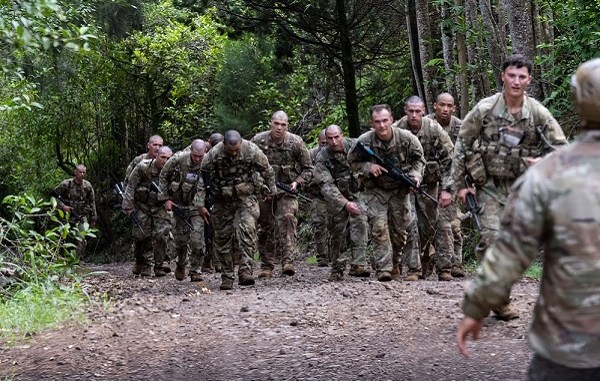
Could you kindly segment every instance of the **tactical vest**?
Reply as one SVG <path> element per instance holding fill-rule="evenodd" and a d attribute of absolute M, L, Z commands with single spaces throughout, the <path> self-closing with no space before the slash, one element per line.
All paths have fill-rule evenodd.
<path fill-rule="evenodd" d="M 329 147 L 324 148 L 321 154 L 325 160 L 324 164 L 329 171 L 334 181 L 334 183 L 342 195 L 349 200 L 356 200 L 356 193 L 360 191 L 360 185 L 358 181 L 354 176 L 347 161 L 347 152 L 349 152 L 351 144 L 349 140 L 345 138 L 344 143 L 344 154 L 340 153 L 337 157 L 341 157 L 341 161 L 336 158 L 336 154 L 331 151 Z"/>
<path fill-rule="evenodd" d="M 269 136 L 265 136 L 253 141 L 255 142 L 267 157 L 270 164 L 274 171 L 276 180 L 288 184 L 294 181 L 299 176 L 302 171 L 299 162 L 300 160 L 298 152 L 294 152 L 293 141 L 293 137 L 287 134 L 280 146 L 272 142 Z"/>
<path fill-rule="evenodd" d="M 391 165 L 401 169 L 407 173 L 411 170 L 411 165 L 407 162 L 410 152 L 410 141 L 406 140 L 399 142 L 386 149 L 374 145 L 376 137 L 375 133 L 373 131 L 372 133 L 369 144 L 375 153 Z M 375 177 L 371 175 L 362 179 L 365 188 L 370 188 L 377 187 L 384 190 L 394 190 L 407 187 L 406 186 L 392 179 L 388 175 L 383 175 Z M 371 162 L 375 163 L 375 159 L 370 159 Z"/>
<path fill-rule="evenodd" d="M 81 186 L 76 184 L 73 179 L 69 179 L 66 190 L 61 196 L 68 201 L 73 208 L 75 212 L 82 216 L 91 216 L 93 213 L 93 206 L 89 204 L 88 200 L 92 198 L 91 193 L 92 191 L 91 186 L 92 185 L 88 186 L 85 179 Z"/>
<path fill-rule="evenodd" d="M 176 203 L 180 203 L 185 206 L 192 205 L 195 195 L 196 195 L 199 183 L 202 177 L 200 171 L 200 163 L 194 166 L 189 165 L 188 160 L 191 160 L 189 152 L 182 155 L 175 166 L 171 179 L 169 179 L 170 185 L 169 195 Z"/>
<path fill-rule="evenodd" d="M 442 181 L 440 159 L 442 159 L 444 147 L 439 135 L 439 131 L 434 128 L 434 120 L 424 118 L 421 129 L 416 135 L 422 145 L 426 162 L 423 179 L 423 183 L 430 183 Z"/>
<path fill-rule="evenodd" d="M 134 197 L 136 202 L 150 206 L 158 206 L 158 189 L 152 186 L 152 182 L 158 185 L 159 181 L 160 170 L 153 165 L 155 162 L 153 158 L 147 162 L 143 162 L 144 169 L 143 167 L 142 175 L 135 190 Z"/>
<path fill-rule="evenodd" d="M 481 155 L 487 174 L 491 177 L 513 179 L 518 177 L 528 168 L 523 158 L 528 157 L 537 157 L 542 156 L 543 142 L 539 135 L 545 132 L 543 122 L 536 106 L 527 96 L 525 99 L 532 116 L 526 120 L 521 119 L 516 124 L 509 124 L 508 120 L 492 115 L 492 112 L 502 97 L 502 93 L 499 93 L 493 105 L 485 114 L 482 119 L 482 127 L 476 148 Z"/>
<path fill-rule="evenodd" d="M 231 199 L 247 196 L 254 193 L 255 183 L 258 179 L 255 173 L 252 155 L 240 151 L 237 156 L 230 156 L 223 152 L 219 152 L 214 158 L 213 165 L 213 175 L 211 178 L 211 197 L 216 200 Z"/>

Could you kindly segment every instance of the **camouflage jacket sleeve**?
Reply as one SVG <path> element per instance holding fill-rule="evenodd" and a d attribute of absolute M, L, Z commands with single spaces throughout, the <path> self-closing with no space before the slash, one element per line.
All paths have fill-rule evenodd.
<path fill-rule="evenodd" d="M 463 311 L 465 315 L 477 319 L 481 319 L 488 315 L 490 310 L 498 308 L 508 300 L 511 289 L 538 254 L 538 250 L 543 231 L 544 219 L 546 212 L 543 200 L 545 196 L 540 186 L 539 176 L 536 171 L 527 171 L 523 176 L 516 180 L 507 203 L 506 208 L 501 220 L 501 229 L 498 238 L 485 254 L 484 259 L 477 271 L 476 277 L 467 287 L 463 303 Z"/>
<path fill-rule="evenodd" d="M 452 158 L 454 146 L 450 137 L 448 133 L 438 124 L 436 124 L 435 127 L 438 132 L 439 139 L 441 144 L 440 150 L 437 154 L 440 167 L 442 189 L 446 189 L 447 185 L 451 183 L 451 174 Z"/>
<path fill-rule="evenodd" d="M 553 151 L 555 147 L 559 147 L 567 144 L 567 141 L 563 131 L 559 124 L 556 120 L 548 110 L 544 108 L 543 116 L 542 116 L 545 122 L 541 127 L 541 132 L 548 141 L 548 142 L 552 147 L 550 147 L 546 142 L 542 142 L 542 155 L 545 155 Z"/>
<path fill-rule="evenodd" d="M 253 143 L 248 142 L 250 143 L 254 158 L 254 164 L 256 167 L 257 172 L 261 175 L 265 184 L 269 189 L 272 195 L 274 195 L 278 192 L 275 183 L 275 174 L 273 169 L 269 163 L 267 156 L 262 152 L 258 146 Z M 309 153 L 305 148 L 307 154 Z M 311 173 L 312 171 L 312 164 L 311 166 Z M 310 162 L 310 155 L 309 160 Z"/>
<path fill-rule="evenodd" d="M 424 152 L 418 138 L 408 131 L 404 131 L 409 140 L 409 144 L 407 161 L 410 166 L 410 169 L 407 174 L 408 176 L 419 180 L 419 182 L 422 181 L 426 162 L 424 156 Z"/>
<path fill-rule="evenodd" d="M 129 164 L 126 170 L 123 183 L 126 188 L 129 178 L 135 167 L 148 155 L 145 154 L 141 154 L 143 155 L 136 156 Z"/>
<path fill-rule="evenodd" d="M 202 174 L 207 173 L 208 177 L 212 179 L 214 166 L 214 159 L 218 149 L 212 148 L 214 149 L 209 150 L 202 160 L 201 166 L 201 170 Z M 207 189 L 207 185 L 204 180 L 204 175 L 203 179 L 199 185 L 195 202 L 199 208 L 202 207 L 206 207 Z"/>
<path fill-rule="evenodd" d="M 321 193 L 327 203 L 332 205 L 337 210 L 341 210 L 349 200 L 340 192 L 331 173 L 326 164 L 326 159 L 322 150 L 316 157 L 315 161 L 314 180 L 318 187 L 320 187 Z"/>
<path fill-rule="evenodd" d="M 170 199 L 170 190 L 172 177 L 175 171 L 176 166 L 178 165 L 179 155 L 175 154 L 167 161 L 161 170 L 159 177 L 159 186 L 158 201 L 166 201 Z"/>
<path fill-rule="evenodd" d="M 66 197 L 68 193 L 69 183 L 72 180 L 66 179 L 68 180 L 63 180 L 54 190 L 55 192 L 63 198 L 66 199 Z M 58 208 L 62 209 L 65 205 L 61 200 L 57 199 L 56 198 Z"/>
<path fill-rule="evenodd" d="M 372 162 L 368 158 L 359 151 L 356 146 L 359 141 L 366 145 L 370 145 L 370 140 L 368 134 L 373 132 L 367 132 L 354 141 L 348 153 L 347 161 L 352 171 L 356 173 L 360 177 L 365 178 L 369 178 Z"/>
<path fill-rule="evenodd" d="M 465 176 L 467 174 L 465 165 L 467 154 L 473 151 L 473 147 L 480 134 L 483 118 L 479 103 L 466 116 L 463 120 L 455 146 L 452 160 L 450 177 L 448 182 L 443 185 L 447 188 L 451 188 L 456 191 L 466 188 Z"/>
<path fill-rule="evenodd" d="M 135 191 L 140 181 L 141 177 L 143 173 L 142 165 L 138 164 L 129 175 L 127 185 L 124 191 L 123 197 L 122 208 L 124 210 L 133 210 L 135 207 L 135 198 L 134 200 Z"/>
<path fill-rule="evenodd" d="M 305 146 L 304 142 L 299 141 L 296 148 L 298 151 L 298 160 L 301 168 L 301 172 L 295 180 L 298 184 L 302 184 L 309 183 L 312 177 L 313 169 L 312 161 L 311 159 L 309 150 Z"/>

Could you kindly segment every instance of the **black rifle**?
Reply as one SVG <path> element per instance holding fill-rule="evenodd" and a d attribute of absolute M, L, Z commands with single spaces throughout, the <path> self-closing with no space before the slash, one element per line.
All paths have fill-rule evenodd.
<path fill-rule="evenodd" d="M 384 168 L 387 172 L 386 174 L 393 180 L 402 183 L 410 188 L 415 190 L 420 194 L 430 200 L 436 204 L 438 204 L 438 201 L 426 192 L 422 187 L 418 187 L 415 181 L 407 175 L 400 169 L 396 167 L 375 153 L 370 147 L 366 146 L 361 142 L 359 140 L 356 145 L 359 150 L 375 160 L 377 164 Z"/>
<path fill-rule="evenodd" d="M 50 192 L 52 196 L 59 200 L 62 203 L 67 206 L 73 207 L 67 200 L 65 200 L 55 189 Z M 76 222 L 83 222 L 83 218 L 76 212 L 74 208 L 72 208 L 70 214 Z"/>
<path fill-rule="evenodd" d="M 475 195 L 469 192 L 466 195 L 466 208 L 468 212 L 470 212 L 475 224 L 478 231 L 481 232 L 482 228 L 479 216 L 479 213 L 481 209 L 477 202 Z M 472 182 L 468 176 L 466 182 L 467 187 L 472 188 Z"/>
<path fill-rule="evenodd" d="M 291 189 L 289 185 L 279 181 L 276 181 L 276 187 L 284 191 L 285 192 L 294 196 L 301 200 L 305 201 L 312 204 L 312 200 L 308 197 L 296 191 Z"/>
<path fill-rule="evenodd" d="M 113 187 L 113 191 L 117 194 L 122 205 L 122 203 L 124 198 L 123 189 L 123 183 L 121 182 L 117 182 L 119 183 L 115 183 Z M 135 208 L 129 215 L 130 220 L 139 228 L 143 236 L 144 234 L 145 236 L 145 232 L 138 218 L 137 219 Z"/>
<path fill-rule="evenodd" d="M 175 216 L 180 219 L 187 225 L 189 229 L 193 231 L 195 230 L 193 226 L 190 221 L 190 218 L 185 210 L 176 204 L 174 202 L 172 205 L 172 211 Z M 151 190 L 160 193 L 159 190 L 160 189 L 157 184 L 153 181 L 152 183 L 151 181 Z"/>

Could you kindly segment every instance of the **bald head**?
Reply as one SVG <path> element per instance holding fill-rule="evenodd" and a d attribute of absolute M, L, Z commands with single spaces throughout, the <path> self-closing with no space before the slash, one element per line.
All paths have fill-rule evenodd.
<path fill-rule="evenodd" d="M 75 183 L 79 184 L 83 184 L 82 183 L 86 175 L 86 167 L 82 164 L 78 164 L 75 168 L 74 175 L 74 179 Z"/>
<path fill-rule="evenodd" d="M 230 146 L 240 144 L 242 140 L 242 138 L 239 132 L 235 130 L 230 130 L 225 133 L 223 142 L 225 146 L 226 145 Z"/>
<path fill-rule="evenodd" d="M 276 111 L 272 116 L 270 121 L 271 131 L 271 137 L 274 141 L 278 143 L 282 142 L 285 137 L 288 127 L 288 117 L 286 113 L 282 111 Z"/>
<path fill-rule="evenodd" d="M 207 146 L 205 141 L 201 139 L 195 139 L 192 143 L 190 147 L 190 157 L 193 163 L 195 164 L 199 164 L 202 160 L 206 152 L 206 150 Z"/>
<path fill-rule="evenodd" d="M 326 140 L 327 144 L 331 150 L 331 151 L 336 152 L 344 152 L 344 138 L 342 129 L 337 125 L 329 125 L 325 130 Z"/>
<path fill-rule="evenodd" d="M 211 147 L 213 147 L 224 140 L 224 136 L 220 133 L 214 133 L 210 135 L 209 139 L 209 143 Z"/>
<path fill-rule="evenodd" d="M 327 129 L 323 129 L 319 132 L 318 137 L 318 145 L 321 147 L 327 145 L 327 143 L 325 131 Z"/>
<path fill-rule="evenodd" d="M 148 156 L 151 158 L 156 158 L 156 157 L 158 153 L 158 149 L 163 146 L 163 139 L 161 136 L 157 135 L 152 135 L 149 139 L 147 145 L 148 152 Z"/>
<path fill-rule="evenodd" d="M 425 111 L 425 106 L 423 101 L 420 97 L 412 95 L 405 101 L 404 111 L 407 117 L 407 123 L 412 132 L 417 132 L 421 127 L 422 121 Z"/>
<path fill-rule="evenodd" d="M 155 158 L 157 168 L 161 169 L 163 168 L 165 163 L 171 158 L 172 154 L 173 154 L 171 149 L 167 146 L 162 146 L 158 151 L 156 159 Z"/>
<path fill-rule="evenodd" d="M 454 98 L 451 94 L 447 93 L 442 93 L 437 96 L 436 101 L 433 106 L 435 114 L 436 121 L 443 126 L 448 126 L 451 120 L 452 115 L 455 111 L 455 102 Z"/>

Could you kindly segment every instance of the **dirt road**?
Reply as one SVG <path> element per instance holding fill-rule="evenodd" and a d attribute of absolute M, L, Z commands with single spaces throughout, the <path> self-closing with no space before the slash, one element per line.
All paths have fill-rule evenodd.
<path fill-rule="evenodd" d="M 506 323 L 487 317 L 482 340 L 470 345 L 472 356 L 466 360 L 457 353 L 454 343 L 456 325 L 461 317 L 460 306 L 464 281 L 442 282 L 432 281 L 381 283 L 372 279 L 349 278 L 339 283 L 327 283 L 328 269 L 299 263 L 298 276 L 282 278 L 278 274 L 247 289 L 236 285 L 233 291 L 219 291 L 219 274 L 209 275 L 201 285 L 176 281 L 172 273 L 165 278 L 139 279 L 130 274 L 131 263 L 89 267 L 109 274 L 88 279 L 90 290 L 111 295 L 110 309 L 90 308 L 86 324 L 70 324 L 36 336 L 11 348 L 0 346 L 0 376 L 13 380 L 289 380 L 523 380 L 531 354 L 527 345 L 526 333 L 538 287 L 538 282 L 523 280 L 513 290 L 514 303 L 522 318 Z"/>

